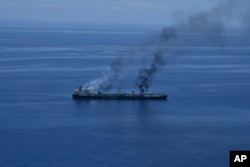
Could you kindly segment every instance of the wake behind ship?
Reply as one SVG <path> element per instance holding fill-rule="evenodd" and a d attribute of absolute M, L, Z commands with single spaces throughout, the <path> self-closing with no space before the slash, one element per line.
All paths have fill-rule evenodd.
<path fill-rule="evenodd" d="M 112 100 L 166 100 L 168 95 L 164 94 L 145 94 L 143 93 L 137 94 L 133 92 L 129 94 L 130 93 L 120 93 L 108 94 L 99 92 L 97 93 L 91 93 L 89 89 L 85 88 L 83 90 L 80 86 L 79 88 L 76 88 L 73 93 L 72 96 L 73 99 L 81 99 L 86 100 L 95 99 Z"/>

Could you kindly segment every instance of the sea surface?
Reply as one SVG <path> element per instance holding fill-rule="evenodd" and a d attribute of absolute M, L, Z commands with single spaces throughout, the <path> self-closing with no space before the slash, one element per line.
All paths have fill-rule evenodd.
<path fill-rule="evenodd" d="M 155 51 L 159 48 L 156 44 L 162 27 L 133 25 L 124 26 L 89 24 L 9 24 L 5 23 L 0 26 L 0 167 L 7 167 L 100 167 L 125 167 L 129 166 L 154 167 L 229 167 L 229 150 L 250 150 L 250 35 L 243 32 L 232 31 L 220 36 L 215 36 L 191 34 L 183 34 L 179 36 L 175 45 L 160 46 L 166 59 L 166 64 L 159 70 L 151 84 L 149 92 L 154 93 L 167 93 L 170 97 L 165 101 L 119 101 L 113 100 L 107 101 L 101 100 L 75 101 L 71 98 L 74 88 L 105 75 L 111 64 L 118 59 L 133 61 L 132 73 L 121 73 L 123 91 L 137 91 L 133 79 L 142 65 L 141 59 L 146 59 L 150 62 Z M 113 92 L 118 89 L 114 87 Z"/>

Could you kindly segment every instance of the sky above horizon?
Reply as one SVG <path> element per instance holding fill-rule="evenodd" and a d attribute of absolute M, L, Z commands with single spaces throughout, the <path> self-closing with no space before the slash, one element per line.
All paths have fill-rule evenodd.
<path fill-rule="evenodd" d="M 209 10 L 218 4 L 221 1 L 215 0 L 153 0 L 107 0 L 103 1 L 93 0 L 0 0 L 0 20 L 29 21 L 37 21 L 60 22 L 81 22 L 100 23 L 145 24 L 159 24 L 161 25 L 170 24 L 175 20 L 173 20 L 178 13 L 187 14 Z"/>

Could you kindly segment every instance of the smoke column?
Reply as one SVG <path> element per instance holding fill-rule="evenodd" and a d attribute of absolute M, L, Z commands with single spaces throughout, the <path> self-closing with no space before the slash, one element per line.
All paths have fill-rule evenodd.
<path fill-rule="evenodd" d="M 118 58 L 113 62 L 111 63 L 109 69 L 107 69 L 103 75 L 103 77 L 98 78 L 92 81 L 85 84 L 84 87 L 95 90 L 106 91 L 110 90 L 112 87 L 114 83 L 118 78 L 120 73 L 121 73 L 124 66 L 124 62 L 122 58 Z"/>
<path fill-rule="evenodd" d="M 171 47 L 175 46 L 177 41 L 177 33 L 175 29 L 171 27 L 165 28 L 167 27 L 164 27 L 159 37 L 158 38 L 157 44 L 158 46 L 154 54 L 153 53 L 153 57 L 152 61 L 149 66 L 144 67 L 140 69 L 139 70 L 138 75 L 135 80 L 135 84 L 138 88 L 141 93 L 143 93 L 148 90 L 152 83 L 152 81 L 157 73 L 165 64 L 165 58 L 163 52 L 163 51 L 166 46 Z M 142 62 L 141 61 L 142 65 L 144 64 L 143 60 Z"/>
<path fill-rule="evenodd" d="M 162 53 L 160 52 L 158 52 L 154 54 L 154 58 L 152 64 L 148 67 L 150 68 L 144 68 L 139 71 L 139 75 L 136 79 L 135 85 L 136 84 L 140 90 L 141 93 L 148 90 L 149 87 L 154 76 L 158 71 L 164 64 L 164 58 Z"/>
<path fill-rule="evenodd" d="M 242 14 L 239 16 L 249 31 L 250 25 L 250 2 L 247 0 L 226 0 L 214 8 L 208 11 L 189 16 L 185 18 L 179 18 L 176 20 L 180 20 L 173 26 L 163 28 L 159 40 L 159 49 L 153 54 L 154 58 L 150 66 L 140 69 L 137 77 L 135 83 L 141 92 L 142 93 L 148 90 L 156 73 L 160 70 L 163 65 L 164 67 L 164 58 L 162 48 L 166 47 L 176 47 L 180 36 L 178 28 L 183 30 L 189 33 L 197 33 L 201 34 L 206 35 L 208 41 L 209 41 L 220 46 L 223 44 L 223 38 L 222 36 L 224 32 L 225 26 L 224 21 L 228 19 L 225 18 L 233 16 L 237 13 L 242 9 Z"/>
<path fill-rule="evenodd" d="M 231 17 L 241 21 L 241 23 L 250 33 L 250 4 L 249 0 L 226 0 L 211 10 L 184 17 L 177 13 L 175 21 L 177 20 L 173 26 L 163 28 L 161 33 L 154 39 L 151 42 L 152 45 L 157 45 L 156 49 L 151 55 L 152 62 L 146 67 L 139 68 L 138 75 L 134 79 L 135 84 L 141 92 L 147 91 L 150 87 L 154 78 L 157 73 L 164 65 L 164 48 L 168 47 L 172 47 L 176 48 L 178 43 L 179 37 L 181 36 L 180 29 L 184 32 L 189 33 L 197 33 L 202 34 L 207 36 L 207 40 L 211 41 L 214 44 L 218 44 L 221 46 L 223 40 L 222 36 L 225 28 L 225 22 L 230 21 Z M 125 69 L 129 58 L 117 58 L 104 73 L 103 76 L 85 84 L 84 87 L 104 91 L 109 91 L 114 85 L 118 78 L 122 78 L 123 73 Z M 144 61 L 149 57 L 145 56 L 141 61 L 137 62 L 138 65 L 143 65 Z"/>
<path fill-rule="evenodd" d="M 161 34 L 157 36 L 150 42 L 149 46 L 155 46 L 154 52 L 153 53 L 150 49 L 151 55 L 142 55 L 141 59 L 134 59 L 128 56 L 124 57 L 118 57 L 115 61 L 111 63 L 108 69 L 104 71 L 103 76 L 94 80 L 91 81 L 84 84 L 83 87 L 86 88 L 94 90 L 102 91 L 106 92 L 110 90 L 115 87 L 115 84 L 120 80 L 124 80 L 124 76 L 125 78 L 127 72 L 128 74 L 127 67 L 131 63 L 136 65 L 138 69 L 138 66 L 143 65 L 143 62 L 148 58 L 152 59 L 152 54 L 153 56 L 153 61 L 150 66 L 151 67 L 147 67 L 139 69 L 139 73 L 138 76 L 136 76 L 134 80 L 136 80 L 136 86 L 140 89 L 138 85 L 141 82 L 143 82 L 146 87 L 147 84 L 147 89 L 148 89 L 154 76 L 164 64 L 164 58 L 163 51 L 162 51 L 165 46 L 169 46 L 174 45 L 175 41 L 176 38 L 177 40 L 177 35 L 174 28 L 163 28 Z M 122 88 L 122 85 L 116 85 L 120 88 Z M 140 58 L 139 54 L 133 53 Z M 131 77 L 129 81 L 134 82 Z M 144 76 L 144 81 L 142 81 L 142 76 L 143 78 Z"/>

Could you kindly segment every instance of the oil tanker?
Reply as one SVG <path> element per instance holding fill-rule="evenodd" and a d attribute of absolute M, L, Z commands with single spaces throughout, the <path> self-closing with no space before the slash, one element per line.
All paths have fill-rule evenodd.
<path fill-rule="evenodd" d="M 89 89 L 85 88 L 84 89 L 80 87 L 75 89 L 72 95 L 72 98 L 78 100 L 76 99 L 88 100 L 92 99 L 109 100 L 166 100 L 168 96 L 167 94 L 144 94 L 144 92 L 142 89 L 141 93 L 137 94 L 133 91 L 131 92 L 133 93 L 116 93 L 110 94 L 98 92 L 99 93 L 91 93 Z"/>

